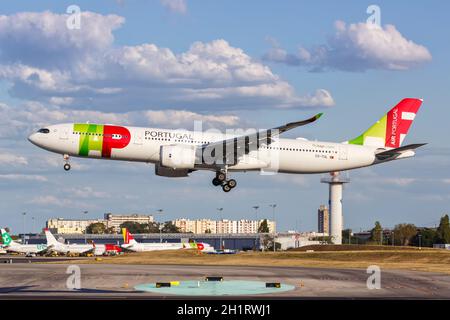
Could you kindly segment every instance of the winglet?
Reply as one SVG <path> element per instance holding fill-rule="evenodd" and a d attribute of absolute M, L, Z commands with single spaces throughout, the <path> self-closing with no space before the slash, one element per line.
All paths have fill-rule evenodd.
<path fill-rule="evenodd" d="M 306 125 L 316 121 L 317 120 L 323 115 L 323 113 L 319 113 L 308 119 L 294 122 L 289 123 L 285 125 L 274 128 L 275 129 L 279 130 L 280 133 L 290 130 L 297 127 Z"/>

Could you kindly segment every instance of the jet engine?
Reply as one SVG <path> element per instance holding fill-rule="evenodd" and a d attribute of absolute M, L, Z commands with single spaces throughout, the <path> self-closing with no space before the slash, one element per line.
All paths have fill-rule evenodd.
<path fill-rule="evenodd" d="M 160 147 L 160 162 L 161 166 L 174 169 L 193 169 L 195 164 L 196 156 L 196 147 L 187 145 L 167 145 Z"/>
<path fill-rule="evenodd" d="M 188 175 L 191 171 L 190 169 L 175 169 L 167 167 L 163 167 L 158 163 L 156 164 L 155 165 L 155 174 L 159 176 L 170 177 L 170 178 L 187 177 Z"/>

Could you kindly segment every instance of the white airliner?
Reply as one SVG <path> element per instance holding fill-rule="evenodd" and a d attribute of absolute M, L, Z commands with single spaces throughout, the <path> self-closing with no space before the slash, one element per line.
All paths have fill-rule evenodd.
<path fill-rule="evenodd" d="M 299 174 L 332 172 L 365 167 L 394 160 L 415 156 L 415 149 L 425 144 L 401 145 L 422 103 L 422 99 L 406 98 L 401 101 L 366 131 L 356 138 L 340 143 L 313 141 L 302 139 L 281 139 L 280 134 L 297 127 L 312 123 L 323 114 L 319 114 L 307 120 L 289 123 L 269 130 L 256 130 L 239 134 L 177 130 L 82 123 L 59 124 L 47 126 L 30 135 L 28 139 L 34 144 L 48 151 L 62 154 L 65 161 L 64 167 L 66 171 L 70 170 L 69 156 L 143 162 L 155 164 L 155 174 L 167 177 L 185 177 L 196 170 L 209 170 L 216 173 L 212 181 L 215 186 L 221 186 L 226 193 L 236 186 L 236 181 L 228 177 L 229 171 L 267 171 Z M 348 125 L 356 122 L 350 119 Z"/>
<path fill-rule="evenodd" d="M 206 243 L 198 243 L 194 242 L 186 244 L 184 243 L 140 243 L 135 240 L 130 232 L 125 228 L 123 228 L 122 231 L 124 242 L 121 247 L 129 251 L 138 252 L 154 251 L 167 250 L 194 249 L 201 251 L 207 252 L 214 251 L 213 247 Z"/>
<path fill-rule="evenodd" d="M 116 255 L 122 252 L 122 248 L 120 246 L 113 244 L 97 244 L 93 243 L 94 250 L 93 251 L 93 255 L 97 256 L 106 255 Z"/>
<path fill-rule="evenodd" d="M 68 254 L 85 254 L 91 252 L 93 253 L 96 247 L 92 244 L 65 244 L 58 241 L 56 239 L 51 232 L 47 229 L 45 229 L 45 234 L 47 242 L 47 250 L 52 251 L 59 253 Z"/>
<path fill-rule="evenodd" d="M 47 245 L 43 244 L 21 244 L 14 241 L 6 230 L 2 228 L 1 230 L 1 234 L 3 243 L 3 247 L 7 252 L 11 252 L 20 253 L 28 255 L 34 255 L 39 253 L 43 253 L 47 251 Z"/>

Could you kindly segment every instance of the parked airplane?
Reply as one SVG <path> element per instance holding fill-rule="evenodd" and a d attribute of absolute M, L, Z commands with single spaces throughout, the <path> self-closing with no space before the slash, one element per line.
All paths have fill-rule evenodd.
<path fill-rule="evenodd" d="M 51 232 L 47 229 L 45 229 L 45 234 L 47 242 L 47 250 L 52 251 L 59 253 L 68 254 L 86 254 L 91 252 L 94 253 L 95 248 L 93 244 L 65 244 L 57 241 Z"/>
<path fill-rule="evenodd" d="M 28 140 L 37 146 L 49 151 L 62 154 L 65 161 L 64 170 L 70 170 L 69 156 L 145 162 L 155 164 L 155 174 L 167 177 L 185 177 L 196 170 L 209 170 L 217 173 L 211 183 L 216 186 L 221 186 L 226 193 L 236 186 L 236 180 L 228 178 L 228 171 L 272 171 L 286 173 L 322 173 L 354 169 L 414 156 L 415 149 L 425 144 L 414 144 L 401 146 L 422 103 L 422 99 L 406 98 L 401 101 L 366 131 L 356 138 L 340 143 L 313 141 L 302 139 L 283 139 L 278 137 L 284 132 L 313 122 L 320 118 L 321 113 L 307 120 L 289 123 L 272 129 L 243 134 L 226 134 L 180 130 L 172 130 L 83 123 L 74 123 L 53 125 L 42 128 L 29 136 Z"/>
<path fill-rule="evenodd" d="M 192 249 L 196 249 L 200 251 L 204 251 L 206 252 L 215 250 L 213 247 L 206 243 L 198 243 L 194 242 L 186 244 L 184 243 L 140 243 L 135 240 L 130 232 L 126 228 L 122 228 L 122 232 L 124 240 L 124 244 L 122 244 L 122 247 L 127 250 L 137 252 L 149 251 L 168 250 Z"/>
<path fill-rule="evenodd" d="M 122 249 L 120 246 L 113 244 L 97 244 L 93 243 L 94 248 L 93 253 L 95 256 L 106 255 L 115 255 L 120 253 L 121 251 L 122 253 Z"/>
<path fill-rule="evenodd" d="M 47 251 L 47 245 L 43 244 L 22 244 L 18 243 L 12 239 L 8 232 L 7 233 L 5 229 L 1 229 L 1 233 L 3 244 L 3 249 L 9 252 L 22 253 L 28 255 L 35 255 L 39 253 L 43 253 Z"/>

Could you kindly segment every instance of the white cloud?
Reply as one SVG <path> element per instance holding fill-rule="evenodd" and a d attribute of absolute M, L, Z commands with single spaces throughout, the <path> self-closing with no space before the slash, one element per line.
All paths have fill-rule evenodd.
<path fill-rule="evenodd" d="M 69 198 L 65 198 L 60 196 L 48 195 L 41 195 L 35 197 L 28 201 L 28 203 L 44 207 L 60 207 L 65 208 L 69 207 L 74 208 L 82 208 L 83 210 L 88 209 L 98 209 L 95 205 L 88 203 L 84 201 L 75 201 Z"/>
<path fill-rule="evenodd" d="M 84 186 L 85 187 L 76 188 L 72 188 L 68 190 L 67 189 L 67 194 L 69 194 L 72 196 L 79 198 L 109 198 L 110 196 L 108 193 L 96 190 L 92 187 Z"/>
<path fill-rule="evenodd" d="M 282 107 L 300 107 L 331 106 L 335 102 L 328 91 L 321 89 L 314 93 L 298 96 L 291 85 L 272 72 L 269 67 L 252 58 L 241 49 L 234 47 L 222 39 L 206 42 L 194 42 L 187 51 L 178 53 L 151 43 L 140 44 L 133 46 L 115 46 L 113 31 L 124 23 L 124 18 L 114 15 L 106 16 L 84 11 L 81 18 L 82 24 L 81 30 L 70 30 L 65 27 L 67 16 L 49 12 L 33 13 L 28 12 L 7 16 L 0 16 L 0 78 L 10 83 L 10 94 L 15 97 L 58 105 L 65 108 L 94 108 L 98 110 L 113 112 L 123 112 L 124 108 L 128 110 L 157 109 L 178 109 L 219 110 Z M 173 2 L 173 8 L 181 8 L 184 1 L 167 1 L 167 5 Z"/>
<path fill-rule="evenodd" d="M 382 178 L 383 183 L 392 184 L 403 187 L 406 186 L 408 186 L 417 181 L 417 179 L 413 178 Z"/>
<path fill-rule="evenodd" d="M 365 193 L 353 191 L 346 194 L 345 199 L 347 201 L 357 202 L 357 203 L 369 201 L 371 198 Z"/>
<path fill-rule="evenodd" d="M 44 182 L 48 180 L 45 176 L 40 175 L 26 174 L 0 174 L 0 180 L 16 181 L 23 180 L 30 180 Z"/>
<path fill-rule="evenodd" d="M 183 126 L 188 126 L 192 125 L 194 121 L 199 121 L 209 123 L 213 125 L 221 125 L 232 126 L 236 125 L 239 121 L 239 117 L 232 115 L 204 115 L 184 110 L 161 110 L 157 111 L 148 111 L 144 112 L 144 114 L 149 123 L 154 124 L 162 125 Z"/>
<path fill-rule="evenodd" d="M 327 44 L 319 45 L 309 49 L 300 47 L 296 53 L 289 53 L 280 47 L 276 42 L 272 41 L 272 49 L 263 57 L 267 60 L 297 66 L 304 66 L 313 71 L 337 70 L 352 71 L 364 71 L 370 69 L 401 70 L 410 69 L 431 60 L 432 56 L 426 47 L 407 39 L 398 31 L 394 25 L 386 25 L 382 27 L 373 24 L 361 23 L 356 23 L 348 25 L 342 21 L 335 21 L 335 34 L 329 37 Z"/>
<path fill-rule="evenodd" d="M 172 127 L 177 126 L 185 128 L 192 128 L 195 121 L 202 121 L 208 127 L 226 127 L 235 126 L 240 123 L 240 118 L 232 114 L 219 115 L 203 114 L 185 110 L 161 110 L 133 111 L 121 113 L 116 113 L 86 110 L 70 109 L 65 109 L 58 106 L 46 106 L 40 103 L 32 102 L 28 102 L 14 107 L 0 102 L 0 138 L 18 138 L 23 140 L 33 131 L 40 127 L 51 124 L 70 122 L 78 122 L 105 123 L 124 125 L 154 125 L 164 127 Z M 0 163 L 10 162 L 22 163 L 24 159 L 2 154 L 7 153 L 0 150 Z"/>
<path fill-rule="evenodd" d="M 0 15 L 0 36 L 1 60 L 11 63 L 20 62 L 26 65 L 41 67 L 59 68 L 68 67 L 77 62 L 82 62 L 90 58 L 89 55 L 95 52 L 101 52 L 106 48 L 110 47 L 114 40 L 113 31 L 118 28 L 124 23 L 125 18 L 115 15 L 103 15 L 86 11 L 81 12 L 81 20 L 82 26 L 80 30 L 75 29 L 71 30 L 66 27 L 67 14 L 55 14 L 48 11 L 44 12 L 22 12 L 11 15 Z M 75 66 L 80 71 L 84 71 L 90 74 L 87 68 L 80 66 Z"/>
<path fill-rule="evenodd" d="M 25 157 L 16 155 L 13 154 L 8 151 L 4 150 L 0 150 L 0 165 L 27 165 L 28 163 L 27 159 Z"/>
<path fill-rule="evenodd" d="M 417 194 L 417 199 L 421 200 L 422 201 L 436 202 L 437 201 L 448 201 L 450 198 L 450 194 L 429 194 L 423 193 L 418 195 Z"/>
<path fill-rule="evenodd" d="M 185 14 L 187 11 L 187 7 L 186 0 L 160 0 L 161 4 L 165 7 L 172 12 L 176 13 Z"/>
<path fill-rule="evenodd" d="M 206 82 L 210 85 L 220 87 L 224 85 L 273 82 L 279 80 L 277 76 L 273 74 L 269 68 L 253 60 L 241 49 L 233 47 L 225 40 L 219 39 L 208 43 L 198 42 L 193 43 L 188 51 L 177 55 L 167 48 L 161 48 L 153 44 L 146 44 L 134 46 L 126 46 L 111 52 L 107 57 L 108 61 L 121 71 L 113 74 L 115 77 L 126 76 L 137 81 L 181 84 L 188 84 L 194 87 Z"/>
<path fill-rule="evenodd" d="M 72 205 L 73 203 L 71 200 L 59 198 L 56 197 L 51 195 L 46 195 L 44 196 L 39 196 L 35 197 L 28 202 L 30 203 L 45 206 L 54 206 L 65 207 L 69 205 Z"/>

